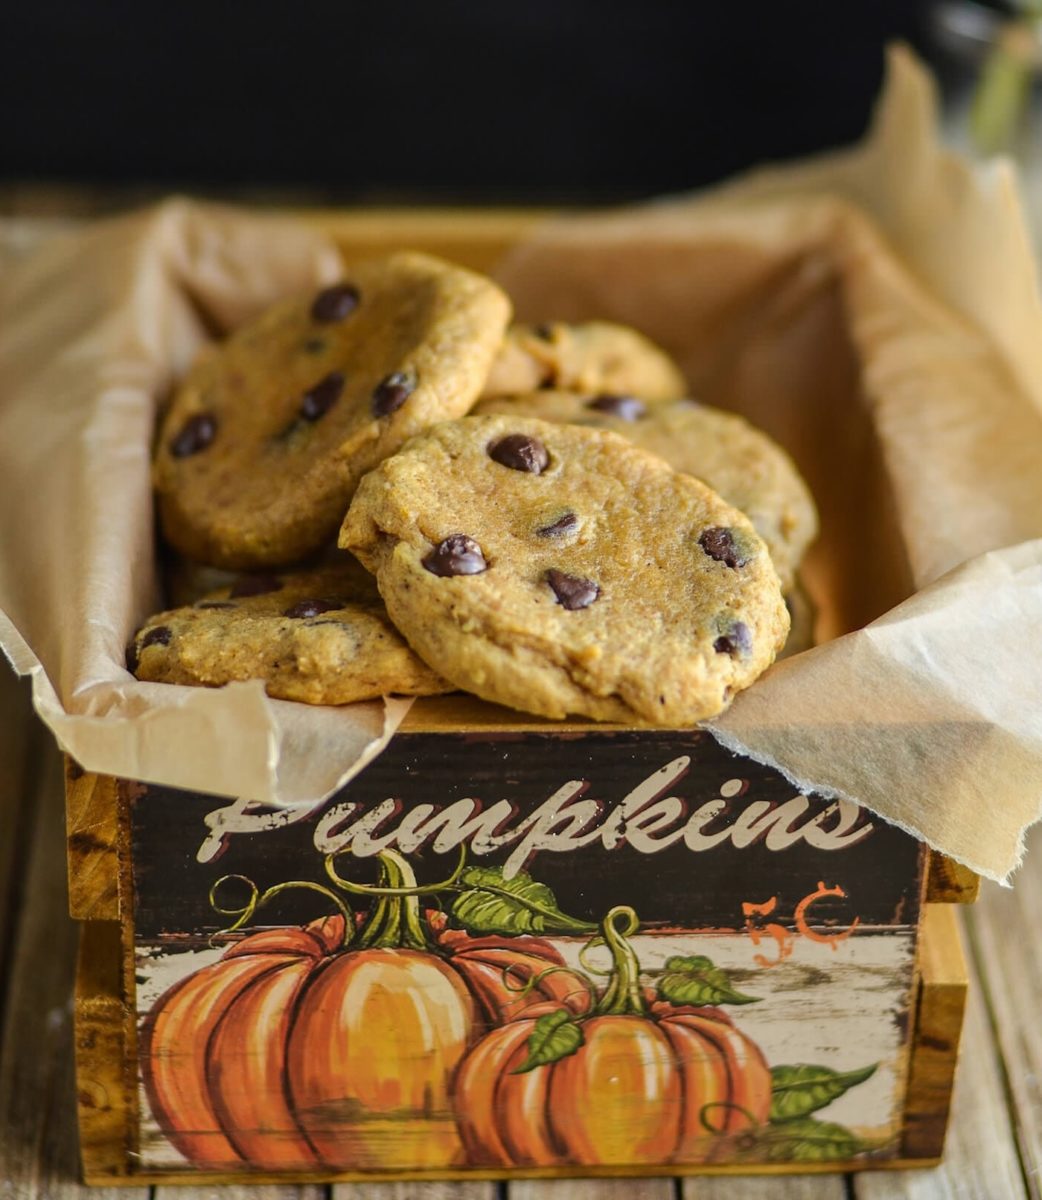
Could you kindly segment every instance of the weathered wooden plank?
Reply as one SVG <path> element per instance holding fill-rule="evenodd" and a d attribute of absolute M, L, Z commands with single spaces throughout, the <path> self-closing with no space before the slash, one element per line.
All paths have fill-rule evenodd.
<path fill-rule="evenodd" d="M 910 1158 L 936 1158 L 942 1154 L 948 1121 L 967 993 L 968 977 L 955 910 L 949 904 L 930 904 L 925 907 L 919 951 L 921 986 L 906 1101 L 906 1127 L 902 1152 Z"/>
<path fill-rule="evenodd" d="M 121 934 L 116 922 L 92 922 L 82 925 L 75 1000 L 75 1035 L 77 1078 L 77 1100 L 82 1168 L 86 1179 L 95 1182 L 126 1175 L 130 1149 L 128 1114 L 130 1103 L 129 1062 L 126 1050 L 125 1024 L 126 1014 L 121 976 Z"/>
<path fill-rule="evenodd" d="M 152 1200 L 325 1200 L 327 1189 L 318 1185 L 262 1185 L 210 1184 L 198 1186 L 189 1185 L 160 1185 L 153 1189 Z M 416 1194 L 413 1200 L 427 1200 L 422 1194 Z M 93 1200 L 94 1192 L 85 1195 L 85 1200 Z"/>
<path fill-rule="evenodd" d="M 295 214 L 310 223 L 317 225 L 337 242 L 345 258 L 375 255 L 401 249 L 403 245 L 447 258 L 478 270 L 492 270 L 509 248 L 550 214 L 550 210 L 528 209 L 486 209 L 479 211 L 448 209 L 405 210 L 304 210 Z"/>
<path fill-rule="evenodd" d="M 455 1182 L 447 1181 L 420 1183 L 352 1183 L 333 1185 L 330 1200 L 496 1200 L 498 1189 L 494 1182 Z"/>
<path fill-rule="evenodd" d="M 744 1177 L 732 1176 L 712 1178 L 687 1178 L 682 1181 L 681 1200 L 843 1200 L 847 1193 L 844 1176 L 799 1175 L 786 1177 Z"/>
<path fill-rule="evenodd" d="M 69 912 L 74 919 L 85 921 L 118 921 L 120 913 L 119 900 L 118 816 L 119 784 L 115 778 L 83 771 L 72 759 L 66 759 L 65 785 L 66 789 L 67 857 L 69 885 Z"/>
<path fill-rule="evenodd" d="M 970 946 L 997 1038 L 1013 1109 L 1014 1127 L 1032 1198 L 1042 1196 L 1042 961 L 1042 939 L 1039 935 L 1039 915 L 1042 904 L 1042 826 L 1030 833 L 1027 864 L 1017 873 L 1012 890 L 988 887 L 978 906 L 966 915 Z"/>
<path fill-rule="evenodd" d="M 926 898 L 927 902 L 971 904 L 977 900 L 980 887 L 980 877 L 969 868 L 933 850 L 929 858 L 929 863 Z"/>
<path fill-rule="evenodd" d="M 86 1194 L 77 1181 L 71 1009 L 70 997 L 78 931 L 66 914 L 66 892 L 63 865 L 62 766 L 58 753 L 48 742 L 40 751 L 42 767 L 38 786 L 28 800 L 33 835 L 15 941 L 0 1055 L 0 1180 L 12 1200 L 71 1200 Z M 120 1200 L 146 1199 L 147 1190 L 119 1192 Z M 100 1200 L 104 1192 L 89 1194 Z"/>
<path fill-rule="evenodd" d="M 674 1181 L 668 1178 L 652 1179 L 628 1178 L 624 1179 L 581 1179 L 520 1181 L 510 1183 L 507 1190 L 508 1200 L 672 1200 L 675 1193 Z"/>
<path fill-rule="evenodd" d="M 39 726 L 32 714 L 29 699 L 28 681 L 19 681 L 0 657 L 0 1021 L 4 1010 L 5 984 L 9 974 L 9 955 L 14 935 L 15 918 L 23 891 L 31 810 L 27 801 L 33 773 L 34 751 L 41 740 Z"/>
<path fill-rule="evenodd" d="M 997 1058 L 981 989 L 971 970 L 962 1054 L 955 1090 L 952 1117 L 943 1164 L 934 1170 L 861 1174 L 853 1178 L 853 1195 L 858 1200 L 1020 1200 L 1028 1198 L 1004 1092 L 1001 1066 Z"/>
<path fill-rule="evenodd" d="M 161 1185 L 154 1188 L 151 1194 L 151 1200 L 326 1200 L 327 1189 L 320 1185 L 294 1185 L 206 1184 L 198 1186 L 190 1184 Z M 93 1200 L 92 1192 L 85 1196 L 85 1200 Z M 426 1200 L 425 1196 L 417 1196 L 414 1200 Z"/>

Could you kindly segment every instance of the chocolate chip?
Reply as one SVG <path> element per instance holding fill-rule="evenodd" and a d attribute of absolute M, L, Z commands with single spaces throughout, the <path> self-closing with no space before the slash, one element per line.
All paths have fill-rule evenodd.
<path fill-rule="evenodd" d="M 511 434 L 500 439 L 491 445 L 488 450 L 489 455 L 494 461 L 511 469 L 540 475 L 546 468 L 549 462 L 549 455 L 544 444 L 537 438 L 522 434 Z"/>
<path fill-rule="evenodd" d="M 314 321 L 325 323 L 336 322 L 342 320 L 352 313 L 360 302 L 360 293 L 352 284 L 342 283 L 325 289 L 318 294 L 311 307 L 311 316 Z"/>
<path fill-rule="evenodd" d="M 598 599 L 600 592 L 599 586 L 593 581 L 580 577 L 573 576 L 555 569 L 549 569 L 546 574 L 546 580 L 556 596 L 558 602 L 567 610 L 578 610 L 588 606 Z"/>
<path fill-rule="evenodd" d="M 717 561 L 721 561 L 733 569 L 743 566 L 749 561 L 735 542 L 732 531 L 725 527 L 711 527 L 704 530 L 698 539 L 700 545 L 707 555 Z"/>
<path fill-rule="evenodd" d="M 532 331 L 535 336 L 541 340 L 548 341 L 552 341 L 554 336 L 554 326 L 549 323 L 541 323 L 534 326 Z"/>
<path fill-rule="evenodd" d="M 345 380 L 342 372 L 333 371 L 303 395 L 299 409 L 300 417 L 311 422 L 315 422 L 325 415 L 341 395 Z"/>
<path fill-rule="evenodd" d="M 131 641 L 126 647 L 125 653 L 126 663 L 126 669 L 132 674 L 136 674 L 139 664 L 137 649 L 135 642 Z"/>
<path fill-rule="evenodd" d="M 578 519 L 575 513 L 569 511 L 553 522 L 536 530 L 537 536 L 548 538 L 557 538 L 572 532 L 578 527 Z"/>
<path fill-rule="evenodd" d="M 229 598 L 233 599 L 268 594 L 282 589 L 284 585 L 279 578 L 269 575 L 243 575 L 238 578 L 231 587 L 229 593 Z"/>
<path fill-rule="evenodd" d="M 204 601 L 196 604 L 196 608 L 202 610 L 227 609 L 233 609 L 237 606 L 229 601 Z"/>
<path fill-rule="evenodd" d="M 372 397 L 372 410 L 375 416 L 380 417 L 387 416 L 401 408 L 416 387 L 416 380 L 404 372 L 394 372 L 381 381 L 374 390 Z"/>
<path fill-rule="evenodd" d="M 315 598 L 302 600 L 285 610 L 282 615 L 289 618 L 299 619 L 313 617 L 324 612 L 336 610 L 344 607 L 344 600 L 337 598 Z"/>
<path fill-rule="evenodd" d="M 479 574 L 485 571 L 488 565 L 481 548 L 475 540 L 464 534 L 451 535 L 440 542 L 422 560 L 423 565 L 429 572 L 442 577 Z"/>
<path fill-rule="evenodd" d="M 172 456 L 179 458 L 191 456 L 207 448 L 213 441 L 217 432 L 217 419 L 212 413 L 199 412 L 189 418 L 179 432 L 169 443 L 169 450 Z"/>
<path fill-rule="evenodd" d="M 714 642 L 714 650 L 718 653 L 725 653 L 733 657 L 737 655 L 744 657 L 750 653 L 752 648 L 752 637 L 749 629 L 743 622 L 735 621 L 729 633 L 718 636 Z"/>
<path fill-rule="evenodd" d="M 607 394 L 602 394 L 588 401 L 585 406 L 590 409 L 608 414 L 630 422 L 636 421 L 646 415 L 647 409 L 643 401 L 634 396 Z"/>

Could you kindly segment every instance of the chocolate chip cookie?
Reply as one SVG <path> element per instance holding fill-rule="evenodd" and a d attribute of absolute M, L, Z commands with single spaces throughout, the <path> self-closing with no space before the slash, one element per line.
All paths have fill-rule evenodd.
<path fill-rule="evenodd" d="M 345 520 L 340 539 L 375 574 L 390 617 L 417 652 L 445 679 L 486 699 L 554 718 L 580 713 L 597 719 L 685 726 L 720 713 L 735 692 L 754 681 L 784 644 L 790 621 L 767 549 L 747 519 L 706 486 L 611 432 L 493 413 L 440 424 L 412 441 L 363 480 Z"/>
<path fill-rule="evenodd" d="M 231 585 L 219 589 L 193 605 L 157 614 L 147 621 L 127 649 L 127 668 L 141 680 L 216 687 L 234 681 L 262 679 L 270 697 L 334 706 L 388 694 L 429 695 L 453 690 L 411 651 L 390 622 L 371 579 L 357 564 L 296 573 L 243 575 Z"/>
<path fill-rule="evenodd" d="M 516 324 L 509 329 L 483 389 L 483 397 L 509 396 L 546 388 L 596 393 L 633 395 L 648 400 L 668 399 L 683 395 L 687 389 L 681 372 L 664 351 L 634 329 L 603 322 L 577 324 L 555 323 L 536 325 Z"/>
<path fill-rule="evenodd" d="M 204 355 L 176 394 L 160 430 L 154 475 L 164 531 L 177 550 L 199 561 L 230 568 L 266 567 L 302 559 L 336 533 L 359 478 L 411 436 L 437 421 L 466 413 L 478 396 L 509 319 L 509 300 L 490 280 L 425 255 L 405 253 L 353 266 L 341 282 L 316 294 L 281 303 Z"/>
<path fill-rule="evenodd" d="M 513 398 L 483 401 L 476 411 L 504 413 L 610 429 L 667 461 L 673 468 L 698 477 L 747 516 L 766 543 L 785 590 L 792 585 L 798 565 L 819 527 L 813 497 L 788 454 L 765 434 L 739 416 L 685 399 L 649 404 L 631 395 L 585 395 L 547 390 Z"/>

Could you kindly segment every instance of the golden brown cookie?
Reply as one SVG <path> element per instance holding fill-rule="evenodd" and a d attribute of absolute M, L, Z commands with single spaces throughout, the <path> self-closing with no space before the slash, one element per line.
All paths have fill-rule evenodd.
<path fill-rule="evenodd" d="M 739 416 L 685 399 L 647 404 L 633 397 L 589 396 L 557 391 L 541 391 L 518 397 L 483 401 L 476 411 L 507 413 L 610 429 L 668 462 L 672 467 L 701 479 L 731 504 L 746 514 L 767 545 L 784 588 L 790 588 L 801 558 L 818 531 L 817 513 L 810 492 L 788 454 L 764 433 Z"/>
<path fill-rule="evenodd" d="M 769 554 L 748 519 L 703 484 L 608 431 L 502 415 L 484 415 L 441 424 L 412 441 L 363 480 L 345 520 L 340 539 L 375 574 L 391 618 L 420 656 L 453 683 L 492 701 L 555 718 L 579 713 L 599 719 L 686 726 L 717 714 L 770 664 L 787 637 L 789 619 Z"/>
<path fill-rule="evenodd" d="M 531 326 L 518 324 L 511 327 L 493 364 L 482 393 L 483 397 L 511 396 L 546 387 L 592 393 L 634 395 L 649 400 L 668 399 L 686 394 L 686 384 L 680 371 L 665 352 L 632 328 L 601 322 L 567 324 L 558 322 Z"/>
<path fill-rule="evenodd" d="M 191 606 L 156 614 L 146 622 L 127 649 L 127 668 L 141 680 L 215 687 L 234 681 L 262 679 L 270 697 L 332 706 L 389 694 L 428 695 L 453 690 L 409 649 L 389 620 L 370 577 L 356 564 L 278 575 L 245 575 Z"/>
<path fill-rule="evenodd" d="M 282 302 L 202 356 L 174 397 L 160 433 L 154 469 L 164 532 L 175 547 L 191 558 L 223 567 L 246 568 L 284 564 L 307 556 L 336 532 L 359 478 L 411 436 L 435 422 L 465 413 L 477 398 L 509 317 L 509 300 L 490 280 L 425 255 L 405 253 L 352 266 L 342 282 L 319 293 Z"/>

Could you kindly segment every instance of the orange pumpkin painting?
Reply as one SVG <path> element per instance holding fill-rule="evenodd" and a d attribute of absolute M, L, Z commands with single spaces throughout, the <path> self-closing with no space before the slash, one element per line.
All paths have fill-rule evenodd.
<path fill-rule="evenodd" d="M 596 924 L 561 913 L 551 890 L 522 872 L 506 879 L 499 868 L 458 866 L 447 880 L 419 886 L 409 863 L 396 852 L 384 852 L 377 884 L 360 884 L 339 876 L 332 856 L 324 861 L 332 887 L 301 881 L 280 883 L 262 893 L 243 876 L 226 876 L 210 890 L 212 908 L 236 920 L 223 934 L 237 937 L 262 907 L 292 887 L 319 893 L 339 911 L 306 925 L 266 928 L 240 937 L 217 959 L 178 980 L 154 1001 L 139 1030 L 142 1076 L 152 1115 L 162 1135 L 194 1166 L 214 1171 L 320 1172 L 445 1171 L 696 1165 L 746 1154 L 763 1159 L 850 1157 L 865 1148 L 853 1133 L 812 1114 L 870 1076 L 875 1066 L 846 1072 L 807 1064 L 770 1068 L 758 1045 L 718 1007 L 758 1002 L 734 989 L 728 973 L 700 954 L 674 954 L 649 974 L 642 967 L 631 939 L 641 926 L 633 908 L 616 905 Z M 233 879 L 250 892 L 241 908 L 221 907 L 216 896 Z M 566 955 L 543 934 L 573 939 Z M 365 897 L 366 911 L 356 915 L 347 897 Z M 420 908 L 423 894 L 445 907 Z M 588 957 L 600 949 L 601 966 Z"/>
<path fill-rule="evenodd" d="M 221 959 L 178 982 L 156 1001 L 140 1030 L 143 1078 L 152 1111 L 167 1138 L 191 1163 L 213 1169 L 230 1169 L 247 1163 L 259 1169 L 378 1169 L 390 1154 L 415 1169 L 447 1167 L 463 1159 L 450 1090 L 463 1055 L 489 1026 L 561 1003 L 582 1012 L 589 1003 L 589 989 L 548 942 L 535 937 L 474 938 L 461 931 L 445 929 L 439 913 L 421 921 L 409 868 L 395 856 L 386 856 L 380 900 L 359 934 L 346 912 L 300 927 L 269 929 L 247 936 L 227 950 Z"/>
<path fill-rule="evenodd" d="M 614 960 L 614 970 L 606 992 L 588 1019 L 530 1017 L 490 1032 L 465 1058 L 456 1081 L 457 1118 L 470 1161 L 490 1167 L 547 1167 L 563 1165 L 637 1165 L 705 1162 L 721 1135 L 768 1123 L 773 1077 L 762 1053 L 719 1009 L 651 1003 L 640 985 L 638 960 L 609 913 L 602 928 Z"/>

